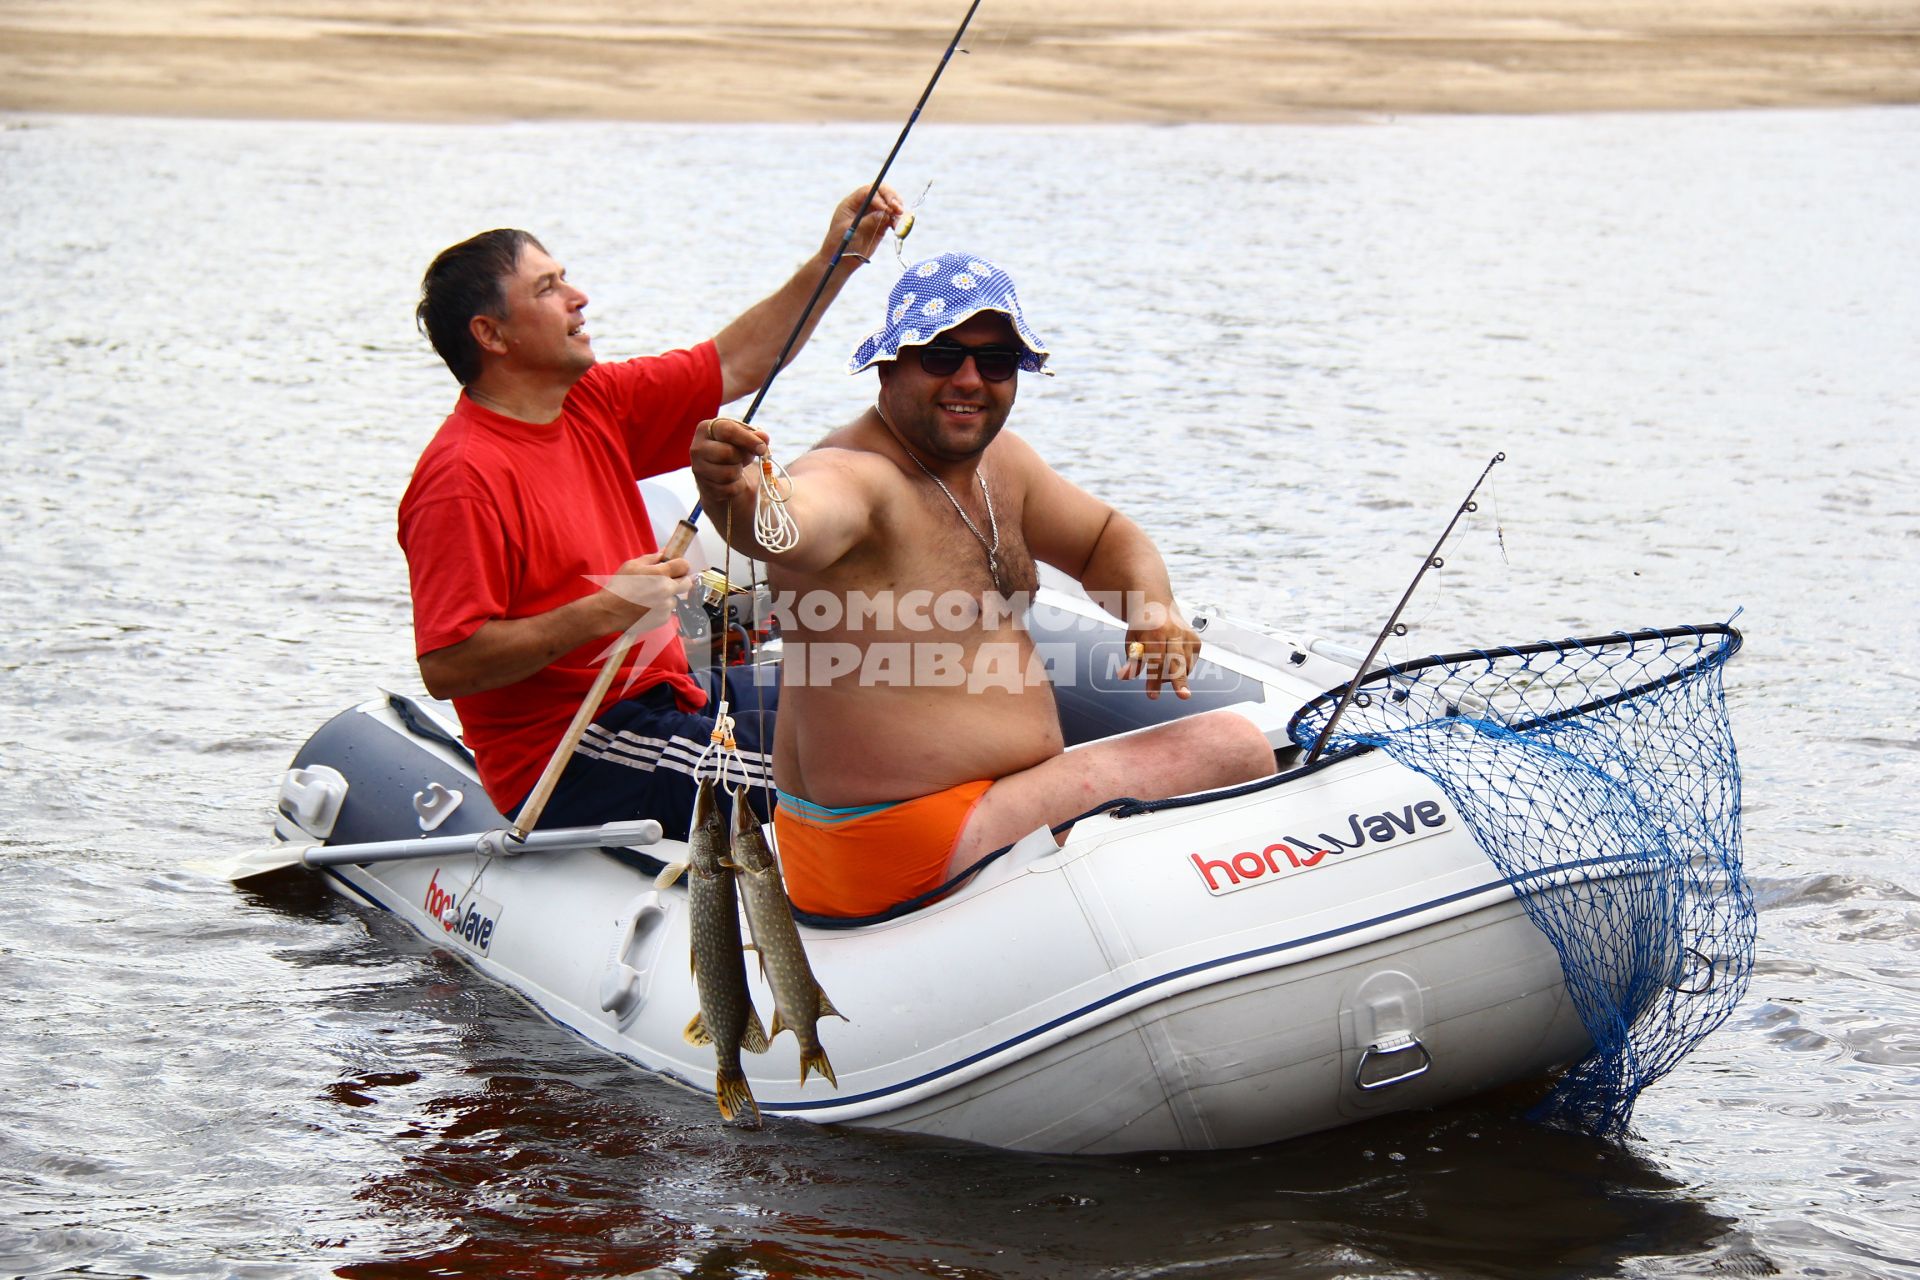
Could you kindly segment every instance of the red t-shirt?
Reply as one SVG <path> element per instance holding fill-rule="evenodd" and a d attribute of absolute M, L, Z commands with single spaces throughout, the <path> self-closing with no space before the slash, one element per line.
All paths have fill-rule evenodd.
<path fill-rule="evenodd" d="M 589 575 L 609 575 L 633 557 L 659 549 L 635 480 L 686 466 L 694 426 L 718 412 L 722 381 L 717 351 L 710 341 L 686 351 L 592 367 L 570 390 L 559 418 L 549 424 L 529 424 L 493 413 L 463 394 L 422 455 L 399 508 L 399 540 L 409 562 L 417 656 L 464 641 L 489 620 L 536 616 L 599 590 Z M 533 786 L 596 678 L 614 635 L 591 641 L 518 683 L 454 701 L 489 797 L 502 808 L 517 804 Z M 666 682 L 684 710 L 699 710 L 707 698 L 691 678 L 677 630 L 671 624 L 640 635 L 601 708 Z"/>

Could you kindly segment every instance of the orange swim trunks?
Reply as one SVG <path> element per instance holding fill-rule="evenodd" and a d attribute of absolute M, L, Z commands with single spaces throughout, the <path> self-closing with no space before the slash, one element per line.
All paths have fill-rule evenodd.
<path fill-rule="evenodd" d="M 813 914 L 852 917 L 876 914 L 937 888 L 947 880 L 946 869 L 969 815 L 993 782 L 983 779 L 898 803 L 836 808 L 822 806 L 780 790 L 775 822 L 780 861 L 788 894 L 796 909 Z"/>

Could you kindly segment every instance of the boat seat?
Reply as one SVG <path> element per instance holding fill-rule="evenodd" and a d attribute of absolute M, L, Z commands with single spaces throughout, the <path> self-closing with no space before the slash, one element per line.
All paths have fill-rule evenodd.
<path fill-rule="evenodd" d="M 1231 706 L 1244 712 L 1247 705 L 1265 702 L 1266 689 L 1261 682 L 1200 658 L 1188 682 L 1190 697 L 1183 700 L 1166 691 L 1157 699 L 1147 699 L 1142 680 L 1121 680 L 1115 674 L 1125 659 L 1125 632 L 1116 622 L 1092 619 L 1039 601 L 1029 610 L 1028 625 L 1041 654 L 1050 661 L 1064 742 L 1069 747 Z"/>

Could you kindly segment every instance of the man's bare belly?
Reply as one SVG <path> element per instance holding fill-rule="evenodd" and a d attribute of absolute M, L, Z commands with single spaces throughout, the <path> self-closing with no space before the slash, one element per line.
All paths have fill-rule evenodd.
<path fill-rule="evenodd" d="M 1051 686 L 1040 684 L 1012 692 L 1004 689 L 787 687 L 782 691 L 776 748 L 776 776 L 781 787 L 818 804 L 837 807 L 907 800 L 972 781 L 1005 777 L 1058 755 L 1064 748 Z"/>

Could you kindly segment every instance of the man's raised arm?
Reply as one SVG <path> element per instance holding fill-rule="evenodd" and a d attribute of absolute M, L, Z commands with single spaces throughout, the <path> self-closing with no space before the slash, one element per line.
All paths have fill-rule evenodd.
<path fill-rule="evenodd" d="M 743 313 L 714 337 L 722 372 L 722 403 L 728 403 L 757 390 L 764 384 L 806 305 L 870 189 L 864 185 L 843 199 L 835 210 L 828 234 L 818 251 L 776 292 Z M 883 183 L 853 237 L 849 250 L 834 269 L 792 349 L 797 353 L 853 271 L 866 261 L 905 207 L 891 187 Z"/>

